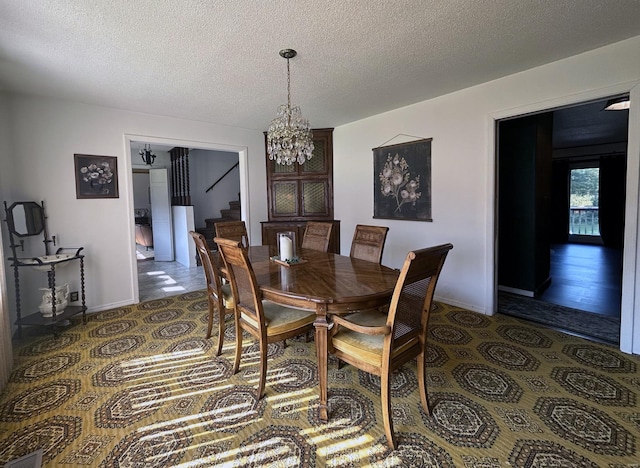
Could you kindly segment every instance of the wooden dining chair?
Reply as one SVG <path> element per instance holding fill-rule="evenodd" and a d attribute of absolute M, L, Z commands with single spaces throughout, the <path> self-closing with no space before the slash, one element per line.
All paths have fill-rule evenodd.
<path fill-rule="evenodd" d="M 380 264 L 382 259 L 383 251 L 387 234 L 389 228 L 384 226 L 376 226 L 362 225 L 358 224 L 355 229 L 350 252 L 350 257 L 364 260 Z"/>
<path fill-rule="evenodd" d="M 208 325 L 206 339 L 211 337 L 215 309 L 218 311 L 219 330 L 218 337 L 218 343 L 216 349 L 216 357 L 221 354 L 223 345 L 225 328 L 225 319 L 227 314 L 233 314 L 234 310 L 234 299 L 231 288 L 229 284 L 223 284 L 219 271 L 221 264 L 216 264 L 212 254 L 203 235 L 193 231 L 188 232 L 193 239 L 204 270 L 207 287 L 207 295 L 209 310 Z"/>
<path fill-rule="evenodd" d="M 390 383 L 392 372 L 417 356 L 417 370 L 422 406 L 426 413 L 430 414 L 426 389 L 425 358 L 428 323 L 436 284 L 449 250 L 453 248 L 452 243 L 409 252 L 400 273 L 390 304 L 388 315 L 382 315 L 376 309 L 353 313 L 345 317 L 333 316 L 334 326 L 330 336 L 328 350 L 340 359 L 364 371 L 380 377 L 381 394 L 384 429 L 389 447 L 396 450 L 397 444 L 393 430 L 393 422 L 391 418 Z"/>
<path fill-rule="evenodd" d="M 333 226 L 333 223 L 319 222 L 308 221 L 307 223 L 303 237 L 302 246 L 303 249 L 310 249 L 324 252 L 328 252 L 329 242 Z"/>
<path fill-rule="evenodd" d="M 243 247 L 247 248 L 249 244 L 248 236 L 245 223 L 244 221 L 228 221 L 226 222 L 218 222 L 214 224 L 216 235 L 216 237 L 234 240 L 242 243 Z"/>
<path fill-rule="evenodd" d="M 236 349 L 233 371 L 234 374 L 238 372 L 242 349 L 242 331 L 245 330 L 259 341 L 260 369 L 257 397 L 259 399 L 263 396 L 265 387 L 268 344 L 284 340 L 307 332 L 311 330 L 316 317 L 315 310 L 304 310 L 288 307 L 264 300 L 246 250 L 238 242 L 217 237 L 213 240 L 218 244 L 219 251 L 223 259 L 235 299 Z"/>

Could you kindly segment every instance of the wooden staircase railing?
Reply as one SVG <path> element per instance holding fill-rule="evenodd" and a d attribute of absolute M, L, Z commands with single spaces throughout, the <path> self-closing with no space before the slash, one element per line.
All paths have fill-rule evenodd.
<path fill-rule="evenodd" d="M 215 182 L 204 192 L 207 193 L 211 190 L 225 177 L 235 168 L 239 166 L 239 162 L 238 162 L 229 169 Z"/>

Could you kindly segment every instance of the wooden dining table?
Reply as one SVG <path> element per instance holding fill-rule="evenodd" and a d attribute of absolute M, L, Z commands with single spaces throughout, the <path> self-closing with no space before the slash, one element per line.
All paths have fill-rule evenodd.
<path fill-rule="evenodd" d="M 320 399 L 319 416 L 322 421 L 328 421 L 328 335 L 331 325 L 330 315 L 335 314 L 345 314 L 350 312 L 383 306 L 389 302 L 399 275 L 398 271 L 378 264 L 332 253 L 327 253 L 306 249 L 299 249 L 298 256 L 302 259 L 302 263 L 285 266 L 270 260 L 268 246 L 251 246 L 247 251 L 264 299 L 284 305 L 315 310 L 317 316 L 315 322 L 315 338 L 317 355 Z"/>

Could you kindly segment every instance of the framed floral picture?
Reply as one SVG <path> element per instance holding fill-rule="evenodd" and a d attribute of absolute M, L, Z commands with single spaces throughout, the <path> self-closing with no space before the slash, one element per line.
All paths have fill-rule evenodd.
<path fill-rule="evenodd" d="M 431 206 L 431 139 L 422 139 L 417 141 L 381 147 L 373 149 L 374 163 L 374 213 L 373 218 L 421 221 L 432 221 Z"/>
<path fill-rule="evenodd" d="M 76 186 L 76 197 L 79 199 L 102 198 L 119 198 L 118 187 L 117 158 L 112 156 L 100 156 L 94 155 L 74 154 L 74 162 Z"/>

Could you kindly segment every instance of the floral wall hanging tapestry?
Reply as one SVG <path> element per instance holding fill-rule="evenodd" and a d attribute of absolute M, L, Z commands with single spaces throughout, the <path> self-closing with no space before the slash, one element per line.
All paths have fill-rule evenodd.
<path fill-rule="evenodd" d="M 422 221 L 432 221 L 431 210 L 431 138 L 407 143 L 379 147 L 373 149 L 374 161 L 374 218 L 381 219 L 392 219 Z"/>
<path fill-rule="evenodd" d="M 76 186 L 76 196 L 78 199 L 97 198 L 119 198 L 118 188 L 117 158 L 112 156 L 103 156 L 75 154 L 74 159 Z"/>

